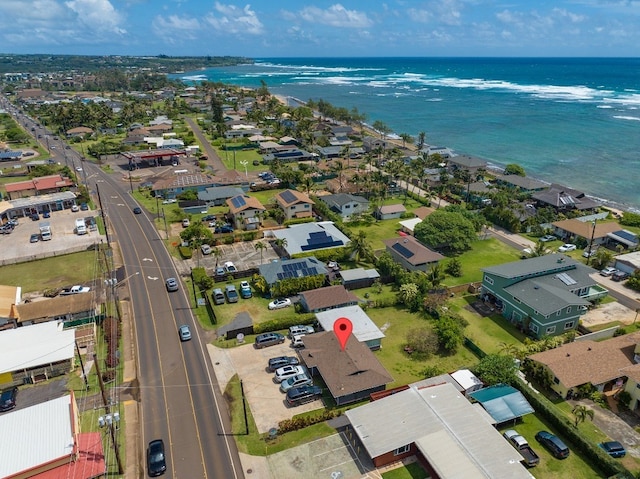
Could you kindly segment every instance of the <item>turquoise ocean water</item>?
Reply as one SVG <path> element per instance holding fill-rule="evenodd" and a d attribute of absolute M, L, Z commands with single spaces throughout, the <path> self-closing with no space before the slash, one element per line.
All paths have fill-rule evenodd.
<path fill-rule="evenodd" d="M 640 210 L 640 59 L 459 58 L 273 58 L 256 60 L 256 64 L 205 70 L 173 75 L 187 82 L 206 80 L 256 87 L 264 80 L 272 93 L 306 100 L 322 98 L 332 104 L 365 113 L 368 124 L 381 120 L 396 133 L 408 133 L 415 136 L 424 130 L 428 144 L 451 147 L 455 152 L 478 156 L 496 165 L 518 163 L 526 169 L 528 175 L 550 182 L 559 182 L 634 210 Z"/>

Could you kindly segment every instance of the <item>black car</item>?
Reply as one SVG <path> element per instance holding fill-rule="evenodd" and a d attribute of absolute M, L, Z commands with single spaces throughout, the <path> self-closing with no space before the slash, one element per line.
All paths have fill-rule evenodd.
<path fill-rule="evenodd" d="M 223 233 L 230 233 L 234 231 L 234 227 L 229 224 L 224 224 L 224 225 L 217 227 L 214 229 L 214 233 L 218 234 Z"/>
<path fill-rule="evenodd" d="M 287 391 L 286 398 L 287 404 L 290 406 L 296 406 L 308 402 L 312 401 L 322 396 L 322 389 L 317 386 L 310 385 L 310 386 L 295 387 Z"/>
<path fill-rule="evenodd" d="M 142 209 L 140 207 L 136 207 L 134 208 L 133 209 L 133 213 L 136 214 L 142 214 Z"/>
<path fill-rule="evenodd" d="M 8 390 L 4 391 L 0 394 L 0 412 L 8 411 L 16 407 L 16 399 L 18 388 L 13 388 Z"/>
<path fill-rule="evenodd" d="M 157 439 L 150 442 L 147 449 L 147 463 L 149 476 L 154 477 L 162 475 L 166 470 L 166 461 L 163 439 Z"/>
<path fill-rule="evenodd" d="M 210 214 L 205 216 L 200 219 L 204 222 L 207 222 L 216 221 L 217 218 L 216 215 Z"/>
<path fill-rule="evenodd" d="M 535 436 L 536 440 L 544 446 L 550 451 L 552 455 L 558 459 L 564 459 L 568 457 L 570 453 L 569 449 L 562 440 L 555 435 L 546 431 L 539 431 Z"/>
<path fill-rule="evenodd" d="M 299 363 L 298 358 L 291 356 L 280 356 L 269 359 L 268 364 L 268 368 L 270 372 L 274 372 L 278 369 L 284 366 L 291 365 L 298 365 Z"/>
<path fill-rule="evenodd" d="M 617 271 L 611 275 L 611 279 L 614 281 L 618 282 L 626 280 L 629 278 L 629 274 L 625 272 L 621 271 Z"/>

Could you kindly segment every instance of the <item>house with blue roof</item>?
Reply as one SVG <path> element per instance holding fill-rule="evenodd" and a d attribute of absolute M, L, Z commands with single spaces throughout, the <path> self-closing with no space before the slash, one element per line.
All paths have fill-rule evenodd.
<path fill-rule="evenodd" d="M 604 298 L 609 292 L 590 277 L 593 269 L 565 255 L 559 254 L 550 254 L 542 256 L 508 263 L 483 269 L 483 275 L 481 295 L 485 301 L 494 304 L 504 317 L 513 324 L 537 338 L 559 335 L 577 328 L 580 317 L 586 312 L 592 301 Z"/>
<path fill-rule="evenodd" d="M 319 197 L 321 201 L 325 203 L 331 210 L 339 214 L 345 219 L 353 214 L 363 214 L 368 212 L 370 203 L 365 197 L 344 193 L 325 195 Z"/>

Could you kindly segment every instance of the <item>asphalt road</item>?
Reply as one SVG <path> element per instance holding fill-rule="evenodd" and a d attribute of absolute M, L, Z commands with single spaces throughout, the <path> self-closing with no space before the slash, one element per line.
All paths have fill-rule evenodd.
<path fill-rule="evenodd" d="M 145 214 L 136 215 L 131 211 L 137 204 L 128 191 L 128 185 L 123 185 L 99 170 L 97 166 L 85 163 L 91 189 L 99 192 L 107 220 L 110 240 L 119 242 L 133 308 L 138 368 L 142 405 L 140 419 L 142 434 L 140 451 L 145 451 L 149 441 L 159 438 L 164 439 L 167 450 L 168 476 L 175 478 L 220 478 L 231 479 L 244 477 L 234 440 L 229 434 L 230 426 L 227 411 L 205 348 L 206 342 L 192 314 L 185 289 L 180 282 L 180 291 L 168 293 L 163 282 L 167 277 L 179 277 L 175 266 L 149 217 Z M 183 343 L 179 341 L 177 330 L 181 324 L 189 324 L 194 339 Z M 146 459 L 141 456 L 138 460 L 142 472 Z"/>

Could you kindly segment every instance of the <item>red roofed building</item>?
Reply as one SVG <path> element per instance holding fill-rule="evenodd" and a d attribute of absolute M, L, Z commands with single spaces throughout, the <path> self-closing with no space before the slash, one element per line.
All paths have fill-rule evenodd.
<path fill-rule="evenodd" d="M 59 175 L 51 175 L 49 176 L 39 177 L 24 181 L 5 184 L 7 194 L 10 199 L 15 199 L 60 192 L 75 186 L 74 182 L 70 178 Z"/>

